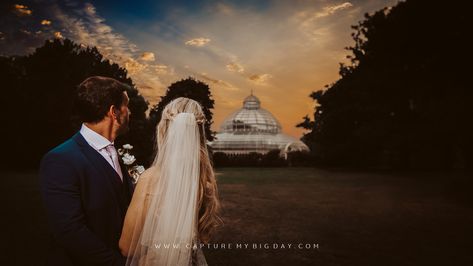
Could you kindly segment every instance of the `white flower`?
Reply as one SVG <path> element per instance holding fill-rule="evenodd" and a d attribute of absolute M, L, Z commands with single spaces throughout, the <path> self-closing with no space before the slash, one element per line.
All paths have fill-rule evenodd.
<path fill-rule="evenodd" d="M 137 172 L 141 175 L 145 170 L 145 169 L 142 165 L 139 165 L 135 166 L 136 173 Z"/>
<path fill-rule="evenodd" d="M 130 153 L 125 153 L 122 158 L 125 165 L 129 165 L 133 164 L 136 160 L 136 158 L 132 155 L 128 154 Z"/>
<path fill-rule="evenodd" d="M 129 150 L 133 149 L 133 146 L 129 144 L 125 144 L 124 143 L 123 148 Z"/>
<path fill-rule="evenodd" d="M 133 180 L 132 179 L 133 184 L 137 184 L 138 180 L 140 176 L 136 171 L 133 171 L 131 174 L 131 176 Z"/>
<path fill-rule="evenodd" d="M 124 150 L 120 148 L 118 150 L 118 154 L 121 155 L 125 154 L 124 153 Z"/>
<path fill-rule="evenodd" d="M 137 184 L 138 180 L 140 176 L 145 170 L 145 168 L 141 165 L 134 165 L 129 171 L 129 173 L 133 180 L 132 180 L 134 184 Z"/>

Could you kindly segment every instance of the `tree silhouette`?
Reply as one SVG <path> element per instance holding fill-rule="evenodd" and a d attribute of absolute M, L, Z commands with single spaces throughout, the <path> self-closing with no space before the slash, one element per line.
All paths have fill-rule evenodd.
<path fill-rule="evenodd" d="M 0 136 L 9 152 L 9 157 L 1 163 L 8 166 L 17 165 L 23 167 L 36 167 L 43 154 L 68 138 L 78 130 L 80 125 L 74 114 L 73 101 L 77 85 L 87 77 L 94 75 L 108 76 L 130 85 L 129 91 L 131 116 L 130 121 L 130 133 L 116 142 L 130 142 L 136 146 L 140 154 L 134 154 L 140 159 L 147 157 L 146 150 L 146 116 L 147 104 L 143 97 L 139 94 L 132 81 L 127 75 L 127 71 L 116 64 L 112 64 L 102 56 L 96 48 L 83 47 L 67 39 L 62 40 L 56 39 L 46 41 L 43 46 L 38 48 L 31 55 L 23 56 L 0 57 L 0 77 L 4 85 L 2 91 L 1 103 L 2 123 L 7 126 L 0 132 Z"/>
<path fill-rule="evenodd" d="M 151 109 L 149 117 L 150 121 L 150 126 L 154 129 L 161 119 L 162 112 L 165 106 L 174 99 L 181 97 L 186 97 L 194 100 L 200 103 L 206 118 L 206 122 L 204 126 L 207 140 L 212 141 L 214 138 L 215 132 L 211 131 L 211 126 L 213 123 L 212 119 L 213 115 L 212 110 L 214 107 L 214 101 L 211 94 L 210 89 L 207 84 L 189 77 L 189 78 L 178 81 L 170 85 L 167 90 L 165 96 L 161 96 L 161 101 Z"/>
<path fill-rule="evenodd" d="M 319 104 L 314 111 L 314 121 L 303 121 L 299 126 L 304 127 L 309 126 L 312 130 L 302 138 L 311 148 L 317 160 L 325 164 L 360 167 L 369 167 L 449 169 L 471 167 L 472 163 L 472 150 L 471 131 L 467 117 L 470 112 L 469 103 L 473 100 L 468 80 L 469 61 L 465 58 L 470 48 L 464 40 L 469 30 L 466 25 L 468 16 L 466 9 L 433 1 L 419 0 L 410 0 L 399 3 L 392 9 L 386 8 L 371 15 L 365 15 L 365 19 L 355 26 L 352 36 L 355 42 L 354 46 L 346 48 L 352 52 L 350 65 L 340 65 L 341 78 L 325 90 L 315 92 L 310 96 Z"/>

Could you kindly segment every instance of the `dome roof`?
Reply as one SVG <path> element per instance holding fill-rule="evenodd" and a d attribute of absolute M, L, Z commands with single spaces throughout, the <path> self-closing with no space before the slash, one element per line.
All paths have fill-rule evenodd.
<path fill-rule="evenodd" d="M 265 133 L 276 134 L 281 132 L 281 126 L 278 120 L 268 111 L 260 107 L 260 100 L 255 96 L 250 94 L 243 102 L 243 108 L 237 110 L 227 117 L 222 124 L 221 129 L 222 132 L 231 132 L 236 134 L 241 133 L 245 134 L 252 133 Z"/>
<path fill-rule="evenodd" d="M 248 109 L 259 109 L 260 107 L 260 102 L 258 98 L 252 94 L 251 95 L 246 97 L 243 102 L 243 108 Z"/>

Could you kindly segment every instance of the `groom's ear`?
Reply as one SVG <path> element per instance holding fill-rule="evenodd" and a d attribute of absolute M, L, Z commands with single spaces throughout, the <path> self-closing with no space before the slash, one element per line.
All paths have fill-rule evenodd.
<path fill-rule="evenodd" d="M 113 105 L 111 105 L 107 113 L 107 117 L 111 118 L 112 119 L 116 119 L 118 116 L 118 112 L 117 108 Z"/>

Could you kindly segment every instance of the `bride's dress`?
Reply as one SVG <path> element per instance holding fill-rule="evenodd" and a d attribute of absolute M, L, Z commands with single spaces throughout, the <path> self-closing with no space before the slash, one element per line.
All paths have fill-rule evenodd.
<path fill-rule="evenodd" d="M 149 192 L 149 188 L 154 186 L 158 179 L 156 176 L 150 176 L 154 173 L 158 172 L 156 167 L 151 167 L 142 174 L 136 186 L 133 197 L 127 212 L 120 240 L 120 247 L 124 252 L 126 256 L 132 255 L 145 257 L 148 252 L 143 252 L 143 247 L 137 247 L 138 241 L 144 237 L 140 237 L 143 231 L 143 227 L 145 223 L 145 219 L 149 210 L 150 204 L 159 195 Z M 204 266 L 208 265 L 204 255 L 202 249 L 198 248 L 196 249 L 192 249 L 188 266 L 189 265 L 196 266 Z M 128 257 L 127 261 L 127 265 L 152 265 L 148 257 L 148 262 L 145 262 L 136 258 Z M 196 241 L 196 236 L 194 233 L 194 238 L 191 245 L 199 247 L 200 242 Z M 123 250 L 124 246 L 127 250 Z"/>

